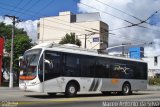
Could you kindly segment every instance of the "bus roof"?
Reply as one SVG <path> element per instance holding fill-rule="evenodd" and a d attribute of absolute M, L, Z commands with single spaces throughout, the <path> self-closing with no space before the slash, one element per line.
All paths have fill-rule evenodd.
<path fill-rule="evenodd" d="M 71 46 L 73 45 L 66 45 L 52 44 L 54 45 L 45 46 L 47 47 L 42 46 L 41 48 L 41 46 L 37 46 L 33 48 L 32 48 L 28 50 L 37 49 L 47 50 L 56 51 L 70 53 L 76 54 L 87 55 L 91 56 L 104 57 L 108 58 L 117 59 L 132 61 L 141 62 L 146 63 L 146 62 L 142 60 L 134 59 L 123 57 L 111 55 L 108 55 L 108 54 L 104 52 L 102 53 L 96 50 L 86 49 L 78 47 L 75 47 L 75 45 Z"/>

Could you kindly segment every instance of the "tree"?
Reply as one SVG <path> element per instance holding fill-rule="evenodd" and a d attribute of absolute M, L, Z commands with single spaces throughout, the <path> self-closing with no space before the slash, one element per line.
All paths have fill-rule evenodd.
<path fill-rule="evenodd" d="M 5 23 L 1 22 L 0 23 L 0 37 L 4 37 L 5 39 L 6 40 L 11 39 L 12 31 L 12 25 L 6 25 Z M 23 34 L 27 35 L 27 32 L 24 31 L 24 29 L 21 29 L 15 28 L 15 35 L 16 35 L 20 34 L 18 35 Z"/>
<path fill-rule="evenodd" d="M 27 49 L 31 48 L 32 45 L 31 40 L 28 36 L 24 34 L 19 34 L 21 35 L 16 35 L 14 39 L 14 45 L 13 58 L 14 66 L 12 66 L 16 69 L 17 69 L 18 65 L 16 62 L 18 61 L 19 57 L 23 55 L 23 54 Z M 11 39 L 7 41 L 6 40 L 5 47 L 6 51 L 9 52 L 11 51 Z"/>
<path fill-rule="evenodd" d="M 31 42 L 32 40 L 27 36 L 27 32 L 22 29 L 15 28 L 14 39 L 14 44 L 13 59 L 13 70 L 16 71 L 17 74 L 20 74 L 18 73 L 19 71 L 18 63 L 19 61 L 19 57 L 23 55 L 24 52 L 28 49 L 32 47 L 32 43 Z M 12 29 L 12 25 L 5 25 L 5 23 L 1 22 L 0 25 L 0 37 L 4 37 L 5 39 L 5 49 L 9 54 L 11 50 L 11 41 Z M 10 57 L 3 57 L 3 66 L 4 68 L 8 68 L 9 71 L 10 65 Z"/>
<path fill-rule="evenodd" d="M 81 46 L 81 41 L 79 39 L 75 39 L 75 33 L 72 33 L 68 34 L 68 33 L 64 36 L 66 37 L 61 38 L 63 39 L 58 43 L 61 44 L 65 44 L 70 43 L 71 44 L 75 44 L 79 46 Z"/>

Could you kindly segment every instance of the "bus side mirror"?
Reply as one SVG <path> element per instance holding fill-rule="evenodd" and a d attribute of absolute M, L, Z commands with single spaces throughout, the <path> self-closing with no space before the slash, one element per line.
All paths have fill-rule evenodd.
<path fill-rule="evenodd" d="M 22 65 L 23 67 L 24 60 L 23 56 L 20 56 L 19 59 L 19 65 L 20 69 Z"/>
<path fill-rule="evenodd" d="M 19 68 L 21 65 L 23 60 L 24 60 L 23 56 L 20 56 L 19 59 Z"/>

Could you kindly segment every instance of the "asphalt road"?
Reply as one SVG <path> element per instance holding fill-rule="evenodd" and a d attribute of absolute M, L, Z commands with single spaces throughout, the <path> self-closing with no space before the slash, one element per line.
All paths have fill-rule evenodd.
<path fill-rule="evenodd" d="M 116 107 L 130 107 L 132 106 L 137 107 L 141 106 L 142 107 L 150 106 L 155 106 L 155 107 L 160 105 L 160 91 L 144 91 L 134 92 L 133 95 L 126 96 L 118 95 L 111 95 L 105 96 L 100 93 L 93 93 L 87 94 L 81 93 L 77 96 L 73 98 L 66 98 L 63 94 L 59 94 L 55 96 L 51 97 L 49 96 L 45 93 L 25 92 L 24 92 L 17 89 L 18 88 L 12 89 L 1 89 L 0 87 L 0 102 L 1 102 L 0 106 L 5 107 Z"/>

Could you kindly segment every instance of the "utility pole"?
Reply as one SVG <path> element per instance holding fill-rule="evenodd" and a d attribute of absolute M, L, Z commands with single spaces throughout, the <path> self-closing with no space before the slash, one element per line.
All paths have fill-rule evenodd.
<path fill-rule="evenodd" d="M 88 47 L 86 46 L 87 42 L 86 44 L 88 38 L 90 37 L 91 36 L 95 34 L 97 34 L 97 32 L 92 31 L 85 29 L 85 31 L 90 32 L 92 33 L 88 34 L 85 34 L 85 37 L 84 48 Z M 97 29 L 92 29 L 95 30 Z M 88 35 L 89 37 L 87 38 Z"/>
<path fill-rule="evenodd" d="M 127 45 L 122 43 L 122 55 L 124 58 L 125 54 L 124 56 L 125 52 L 124 46 Z"/>
<path fill-rule="evenodd" d="M 14 33 L 15 27 L 15 23 L 19 21 L 17 21 L 18 19 L 19 18 L 15 16 L 5 15 L 5 17 L 9 17 L 12 21 L 13 24 L 12 29 L 12 33 L 11 42 L 11 46 L 10 59 L 10 77 L 9 84 L 9 88 L 13 88 L 13 53 L 14 43 L 13 45 L 14 41 Z"/>
<path fill-rule="evenodd" d="M 87 34 L 85 34 L 85 41 L 84 48 L 86 48 L 86 46 Z"/>

